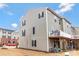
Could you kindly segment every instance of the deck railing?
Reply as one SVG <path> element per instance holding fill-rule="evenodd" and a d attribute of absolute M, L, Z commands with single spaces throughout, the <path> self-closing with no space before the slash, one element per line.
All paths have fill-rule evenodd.
<path fill-rule="evenodd" d="M 72 35 L 69 34 L 62 31 L 60 31 L 60 36 L 71 38 L 72 38 Z"/>
<path fill-rule="evenodd" d="M 72 35 L 72 39 L 79 39 L 79 35 Z"/>
<path fill-rule="evenodd" d="M 73 39 L 79 39 L 79 35 L 71 35 L 60 30 L 55 30 L 57 31 L 54 31 L 50 33 L 49 32 L 49 36 L 61 36 Z"/>

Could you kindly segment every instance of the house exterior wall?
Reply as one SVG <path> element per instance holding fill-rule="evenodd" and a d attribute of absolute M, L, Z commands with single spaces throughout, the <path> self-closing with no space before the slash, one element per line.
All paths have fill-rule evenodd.
<path fill-rule="evenodd" d="M 48 51 L 48 50 L 47 46 L 48 48 L 47 44 L 48 46 L 47 42 L 48 43 L 47 39 L 48 41 L 47 34 L 48 36 L 47 31 L 46 18 L 46 8 L 41 8 L 43 9 L 36 9 L 28 11 L 27 16 L 24 16 L 21 20 L 22 23 L 23 19 L 27 20 L 26 21 L 26 23 L 25 27 L 21 26 L 21 23 L 20 25 L 20 40 L 19 43 L 20 41 L 19 45 L 20 43 L 19 47 L 24 48 L 31 49 L 44 51 Z M 36 40 L 37 47 L 36 45 L 36 47 L 32 47 L 32 40 Z M 21 35 L 22 30 L 26 29 L 24 30 L 26 30 L 26 35 L 24 37 L 22 36 Z M 41 19 L 38 18 L 38 14 L 42 14 L 42 11 L 44 13 L 44 17 L 39 18 Z M 33 27 L 35 27 L 35 33 L 33 36 Z"/>
<path fill-rule="evenodd" d="M 6 46 L 16 46 L 17 40 L 19 39 L 19 36 L 18 33 L 15 32 L 14 30 L 8 30 L 8 29 L 0 28 L 0 45 L 2 46 L 2 45 L 6 45 Z M 14 32 L 15 34 L 13 34 Z M 3 36 L 5 36 L 4 38 Z M 14 38 L 14 37 L 16 37 Z M 15 35 L 16 34 L 16 35 Z M 9 36 L 9 37 L 8 37 Z M 10 42 L 10 43 L 9 43 Z M 14 43 L 13 42 L 14 42 Z"/>
<path fill-rule="evenodd" d="M 19 47 L 21 47 L 21 48 L 27 48 L 28 45 L 27 45 L 27 40 L 26 40 L 28 37 L 26 38 L 26 36 L 24 37 L 22 36 L 22 30 L 26 30 L 27 27 L 27 31 L 29 31 L 29 28 L 30 28 L 30 22 L 29 21 L 30 19 L 27 21 L 27 16 L 25 15 L 25 16 L 22 16 L 20 20 L 20 27 L 19 27 L 19 37 L 20 39 L 19 39 Z M 24 26 L 22 26 L 22 21 L 26 20 L 27 23 L 27 25 Z M 29 35 L 29 32 L 26 33 L 27 34 L 27 36 Z M 28 25 L 29 25 L 29 26 Z M 27 26 L 28 26 L 28 27 Z M 28 33 L 28 34 L 27 33 Z"/>
<path fill-rule="evenodd" d="M 48 30 L 49 36 L 52 32 L 53 31 L 60 30 L 61 29 L 60 25 L 61 26 L 59 23 L 60 17 L 59 19 L 56 15 L 52 14 L 49 10 L 47 10 L 47 14 L 48 26 Z M 54 45 L 52 40 L 54 39 L 51 40 L 49 39 L 48 38 L 49 42 L 49 48 L 53 47 Z"/>
<path fill-rule="evenodd" d="M 72 35 L 76 35 L 76 31 L 75 27 L 71 27 L 71 29 Z M 78 31 L 78 33 L 79 33 L 79 32 Z"/>
<path fill-rule="evenodd" d="M 0 38 L 2 38 L 2 36 L 6 36 L 7 39 L 9 35 L 10 36 L 12 37 L 11 34 L 12 36 L 12 31 L 8 31 L 4 29 L 0 29 Z M 6 33 L 3 33 L 4 32 Z"/>
<path fill-rule="evenodd" d="M 14 39 L 19 39 L 19 32 L 14 31 L 13 33 L 12 31 L 11 38 Z"/>
<path fill-rule="evenodd" d="M 71 28 L 71 24 L 67 22 L 64 18 L 62 18 L 63 28 L 63 32 L 70 34 L 72 34 Z"/>
<path fill-rule="evenodd" d="M 57 31 L 55 30 L 60 30 L 60 26 L 59 22 L 60 18 L 59 18 L 53 14 L 49 11 L 47 11 L 47 15 L 48 23 L 48 32 Z"/>
<path fill-rule="evenodd" d="M 0 44 L 1 42 L 2 34 L 2 30 L 0 30 Z"/>
<path fill-rule="evenodd" d="M 79 35 L 79 27 L 74 27 L 76 32 L 76 35 Z"/>
<path fill-rule="evenodd" d="M 62 49 L 67 49 L 68 43 L 66 39 L 68 38 L 70 38 L 69 41 L 72 39 L 72 35 L 78 34 L 79 36 L 79 28 L 74 29 L 74 27 L 73 29 L 71 23 L 64 18 L 63 17 L 59 17 L 56 13 L 52 11 L 52 14 L 51 11 L 46 8 L 40 8 L 38 9 L 33 9 L 28 11 L 26 16 L 25 14 L 22 18 L 21 16 L 20 22 L 20 26 L 19 30 L 20 28 L 19 33 L 19 47 L 22 48 L 30 49 L 37 50 L 45 51 L 49 52 L 49 48 L 53 48 L 54 46 L 54 41 L 52 41 L 56 39 L 50 39 L 49 40 L 49 36 L 52 31 L 56 31 L 56 30 L 60 31 L 60 36 L 67 37 L 65 40 L 65 38 L 61 38 L 63 39 L 59 38 L 57 39 L 59 42 L 61 50 Z M 36 40 L 36 47 L 33 47 L 32 44 L 32 40 Z M 39 14 L 43 15 L 42 14 L 42 11 L 44 13 L 44 17 L 40 17 L 39 19 Z M 25 30 L 25 36 L 22 36 L 22 31 Z M 33 34 L 33 26 L 35 29 L 35 34 Z M 24 20 L 26 24 L 23 26 L 22 23 Z"/>

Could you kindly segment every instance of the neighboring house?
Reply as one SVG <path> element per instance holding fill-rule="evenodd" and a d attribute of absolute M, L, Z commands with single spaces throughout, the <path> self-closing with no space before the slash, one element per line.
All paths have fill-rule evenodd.
<path fill-rule="evenodd" d="M 49 8 L 37 8 L 39 9 L 35 9 L 29 10 L 26 14 L 26 15 L 21 17 L 20 22 L 19 35 L 20 33 L 19 46 L 20 48 L 24 48 L 29 49 L 36 50 L 49 52 L 53 50 L 55 48 L 59 48 L 63 50 L 72 49 L 70 48 L 74 49 L 78 49 L 79 48 L 78 44 L 79 46 L 79 34 L 77 36 L 77 32 L 78 34 L 79 32 L 79 30 L 74 27 L 73 28 L 71 24 L 66 18 L 62 17 L 54 12 L 54 11 Z"/>
<path fill-rule="evenodd" d="M 5 46 L 3 45 L 8 46 L 16 46 L 16 43 L 19 41 L 17 41 L 19 38 L 18 33 L 13 30 L 2 28 L 0 28 L 0 46 Z"/>

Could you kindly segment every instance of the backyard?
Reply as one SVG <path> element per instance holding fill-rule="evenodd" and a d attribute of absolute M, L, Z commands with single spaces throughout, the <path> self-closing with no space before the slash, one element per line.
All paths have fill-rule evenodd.
<path fill-rule="evenodd" d="M 0 47 L 0 56 L 64 56 L 65 54 L 65 52 L 53 53 L 49 53 L 36 51 L 29 50 L 23 49 L 10 49 L 12 48 L 6 49 L 1 49 Z M 75 51 L 77 50 L 72 50 L 74 51 L 68 51 L 71 57 L 72 56 L 78 56 L 79 54 L 79 50 Z"/>

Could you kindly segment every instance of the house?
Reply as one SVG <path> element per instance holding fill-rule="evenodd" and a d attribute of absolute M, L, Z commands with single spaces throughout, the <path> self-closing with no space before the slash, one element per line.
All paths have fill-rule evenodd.
<path fill-rule="evenodd" d="M 4 28 L 0 28 L 0 46 L 3 47 L 3 46 L 8 47 L 8 48 L 12 46 L 15 47 L 16 47 L 16 43 L 18 42 L 19 37 L 17 32 L 15 32 L 15 30 L 6 29 Z"/>
<path fill-rule="evenodd" d="M 62 50 L 74 49 L 78 49 L 79 48 L 78 44 L 79 46 L 79 34 L 76 33 L 79 33 L 79 32 L 78 28 L 73 27 L 72 25 L 66 18 L 59 15 L 51 9 L 47 7 L 45 8 L 40 8 L 29 10 L 25 15 L 21 17 L 20 22 L 19 35 L 20 33 L 19 46 L 20 48 L 24 48 L 29 49 L 43 51 L 50 52 L 55 48 L 60 48 Z"/>

